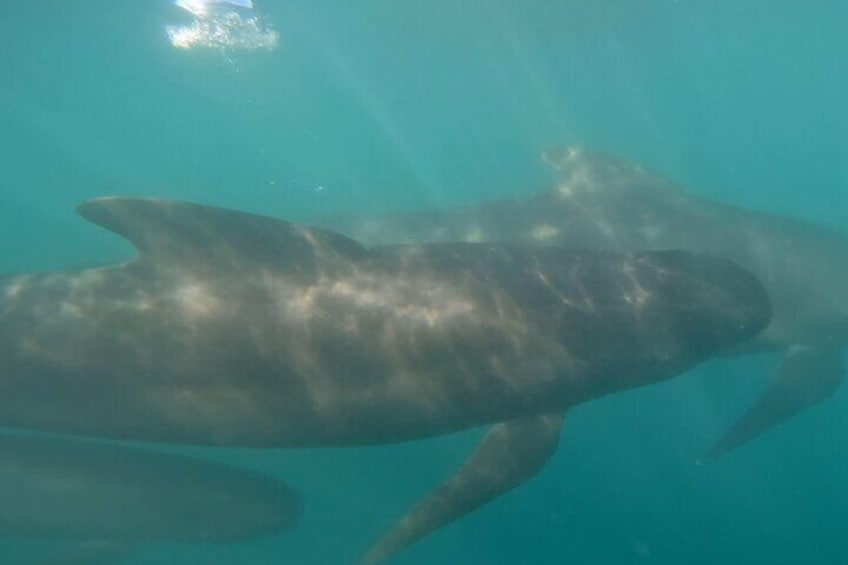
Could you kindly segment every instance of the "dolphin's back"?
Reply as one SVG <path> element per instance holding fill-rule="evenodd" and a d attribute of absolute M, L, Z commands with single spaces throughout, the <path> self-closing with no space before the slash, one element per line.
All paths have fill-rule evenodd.
<path fill-rule="evenodd" d="M 532 245 L 552 245 L 626 251 L 676 249 L 706 253 L 733 260 L 754 272 L 762 280 L 772 297 L 775 310 L 773 323 L 752 348 L 768 350 L 824 340 L 848 341 L 848 277 L 848 238 L 844 234 L 803 220 L 739 208 L 692 194 L 668 179 L 634 163 L 582 148 L 574 148 L 546 155 L 546 159 L 556 172 L 556 188 L 526 196 L 446 209 L 395 213 L 377 216 L 350 216 L 318 219 L 317 224 L 341 232 L 368 244 L 431 241 L 469 241 Z"/>

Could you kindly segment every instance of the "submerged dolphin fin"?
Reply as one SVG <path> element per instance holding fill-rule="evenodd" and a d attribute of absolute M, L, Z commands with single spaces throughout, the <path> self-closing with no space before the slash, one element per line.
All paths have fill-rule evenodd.
<path fill-rule="evenodd" d="M 127 558 L 137 552 L 140 547 L 139 543 L 108 541 L 91 541 L 72 545 L 42 557 L 37 561 L 38 565 L 113 565 Z"/>
<path fill-rule="evenodd" d="M 138 249 L 143 258 L 189 265 L 214 261 L 216 266 L 229 265 L 243 265 L 248 262 L 281 268 L 295 267 L 301 269 L 325 258 L 338 258 L 355 259 L 367 253 L 366 249 L 355 241 L 339 234 L 259 215 L 191 203 L 156 199 L 107 197 L 90 200 L 79 205 L 77 210 L 86 219 L 124 237 Z"/>
<path fill-rule="evenodd" d="M 562 428 L 563 414 L 532 417 L 496 425 L 485 437 L 475 452 L 457 473 L 422 500 L 408 513 L 369 552 L 363 561 L 369 565 L 378 563 L 419 539 L 521 485 L 541 470 L 556 449 Z"/>
<path fill-rule="evenodd" d="M 706 454 L 705 459 L 713 459 L 719 457 L 777 426 L 797 414 L 824 401 L 834 393 L 843 377 L 844 371 L 841 352 L 837 349 L 826 348 L 814 346 L 794 346 L 788 353 L 773 380 L 758 402 L 745 413 Z"/>

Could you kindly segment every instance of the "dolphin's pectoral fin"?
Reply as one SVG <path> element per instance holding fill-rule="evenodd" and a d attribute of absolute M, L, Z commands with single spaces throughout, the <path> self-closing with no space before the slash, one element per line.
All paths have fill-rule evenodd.
<path fill-rule="evenodd" d="M 371 564 L 378 563 L 422 537 L 452 522 L 522 484 L 538 472 L 546 463 L 556 448 L 562 427 L 563 414 L 535 417 L 499 424 L 488 433 L 475 452 L 455 475 L 432 492 L 397 523 L 395 527 L 374 546 L 365 558 L 365 562 Z"/>
<path fill-rule="evenodd" d="M 716 458 L 742 445 L 799 413 L 822 402 L 834 393 L 843 377 L 844 371 L 841 353 L 838 349 L 813 346 L 794 346 L 788 353 L 769 387 L 756 404 L 743 415 L 734 425 L 706 454 L 706 458 Z"/>
<path fill-rule="evenodd" d="M 138 543 L 110 541 L 88 541 L 68 546 L 42 557 L 37 561 L 38 565 L 113 565 L 133 555 L 140 547 Z"/>

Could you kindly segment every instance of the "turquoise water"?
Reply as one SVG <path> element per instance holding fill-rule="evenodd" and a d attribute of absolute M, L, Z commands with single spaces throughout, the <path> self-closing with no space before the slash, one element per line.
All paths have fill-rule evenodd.
<path fill-rule="evenodd" d="M 0 272 L 95 264 L 126 257 L 130 248 L 72 214 L 77 202 L 97 195 L 139 195 L 186 199 L 295 219 L 334 213 L 426 208 L 532 192 L 550 180 L 538 157 L 545 148 L 577 143 L 600 148 L 659 170 L 702 195 L 753 208 L 793 215 L 848 230 L 848 112 L 845 108 L 848 7 L 836 2 L 561 1 L 541 2 L 466 1 L 255 2 L 258 14 L 280 34 L 277 48 L 250 52 L 174 48 L 164 27 L 186 21 L 186 14 L 165 0 L 64 2 L 8 2 L 0 16 Z M 826 404 L 718 463 L 697 467 L 692 463 L 763 387 L 778 358 L 764 356 L 711 363 L 666 384 L 582 405 L 570 415 L 560 451 L 534 481 L 400 554 L 396 563 L 773 563 L 844 563 L 846 537 L 848 400 L 844 389 Z M 266 471 L 300 489 L 307 505 L 300 528 L 285 538 L 219 546 L 151 547 L 127 563 L 351 563 L 415 501 L 460 465 L 480 434 L 474 433 L 377 449 L 280 451 L 203 451 L 210 457 Z M 13 539 L 0 546 L 10 556 L 24 555 Z"/>

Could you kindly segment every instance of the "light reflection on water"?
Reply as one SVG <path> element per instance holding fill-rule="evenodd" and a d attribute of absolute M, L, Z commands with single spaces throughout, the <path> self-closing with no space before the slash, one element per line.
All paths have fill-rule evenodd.
<path fill-rule="evenodd" d="M 227 1 L 203 0 L 175 0 L 175 5 L 192 14 L 193 18 L 190 23 L 179 25 L 166 25 L 165 29 L 171 43 L 174 47 L 182 49 L 204 48 L 251 51 L 263 49 L 272 50 L 279 44 L 279 34 L 265 20 L 263 16 L 254 12 L 246 12 L 253 9 L 251 0 Z"/>

